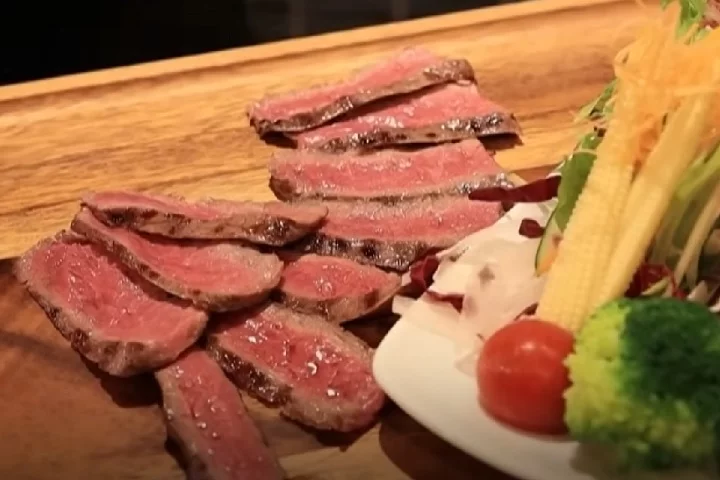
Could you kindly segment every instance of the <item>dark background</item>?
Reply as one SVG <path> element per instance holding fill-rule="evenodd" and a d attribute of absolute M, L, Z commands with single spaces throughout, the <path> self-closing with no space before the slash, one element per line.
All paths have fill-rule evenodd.
<path fill-rule="evenodd" d="M 198 0 L 106 0 L 84 1 L 62 0 L 3 0 L 0 4 L 0 85 L 136 63 L 263 43 L 284 39 L 482 7 L 516 0 Z"/>

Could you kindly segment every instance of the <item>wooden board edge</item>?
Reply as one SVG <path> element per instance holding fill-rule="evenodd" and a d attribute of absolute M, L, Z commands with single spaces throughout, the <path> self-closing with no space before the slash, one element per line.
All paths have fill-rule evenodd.
<path fill-rule="evenodd" d="M 452 30 L 472 26 L 526 17 L 612 4 L 627 3 L 628 0 L 526 0 L 518 3 L 494 6 L 473 10 L 387 24 L 360 28 L 221 51 L 82 73 L 0 87 L 0 115 L 2 111 L 2 103 L 15 100 L 58 93 L 88 87 L 95 87 L 148 79 L 187 72 L 227 67 L 233 65 L 251 63 L 321 51 L 328 51 L 353 45 L 360 45 L 415 35 Z"/>

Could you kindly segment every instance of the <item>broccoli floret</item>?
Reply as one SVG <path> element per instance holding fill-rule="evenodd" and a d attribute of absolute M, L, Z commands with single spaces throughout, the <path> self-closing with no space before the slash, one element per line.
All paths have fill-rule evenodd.
<path fill-rule="evenodd" d="M 680 467 L 694 467 L 712 464 L 720 446 L 720 320 L 703 305 L 671 298 L 619 299 L 597 309 L 578 334 L 574 351 L 566 360 L 572 384 L 565 394 L 567 404 L 565 420 L 572 435 L 581 441 L 608 445 L 617 452 L 621 467 L 658 470 Z"/>

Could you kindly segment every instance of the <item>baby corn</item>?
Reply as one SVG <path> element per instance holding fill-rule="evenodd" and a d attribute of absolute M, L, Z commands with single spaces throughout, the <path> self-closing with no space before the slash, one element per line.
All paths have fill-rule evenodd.
<path fill-rule="evenodd" d="M 710 94 L 689 97 L 675 113 L 665 129 L 656 146 L 633 182 L 632 189 L 624 213 L 621 234 L 594 303 L 596 306 L 623 295 L 630 283 L 635 272 L 640 265 L 660 225 L 684 170 L 689 166 L 698 153 L 699 140 L 706 127 L 709 108 L 711 101 Z"/>
<path fill-rule="evenodd" d="M 714 30 L 698 41 L 690 44 L 676 35 L 677 10 L 669 9 L 655 22 L 650 22 L 632 44 L 618 55 L 615 66 L 616 80 L 612 112 L 603 141 L 598 148 L 595 162 L 574 208 L 548 275 L 547 284 L 536 310 L 539 317 L 574 332 L 578 330 L 590 313 L 602 304 L 622 296 L 645 257 L 684 173 L 700 153 L 717 143 L 718 129 L 712 126 L 720 124 L 720 63 L 715 52 L 720 51 L 720 30 Z"/>
<path fill-rule="evenodd" d="M 615 155 L 619 149 L 626 147 L 624 135 L 617 139 L 612 138 L 612 133 L 608 130 L 608 136 L 598 149 L 598 155 L 585 186 L 578 199 L 570 221 L 567 226 L 556 258 L 549 272 L 546 286 L 538 306 L 537 315 L 545 320 L 559 325 L 571 331 L 576 331 L 592 308 L 593 294 L 600 279 L 599 273 L 604 271 L 611 255 L 631 181 L 633 170 L 632 164 L 621 160 Z"/>

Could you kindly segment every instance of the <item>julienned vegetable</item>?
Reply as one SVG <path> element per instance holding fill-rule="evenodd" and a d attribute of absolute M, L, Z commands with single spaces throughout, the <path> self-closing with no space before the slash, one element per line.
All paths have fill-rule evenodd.
<path fill-rule="evenodd" d="M 704 209 L 711 207 L 714 190 L 720 181 L 720 149 L 716 149 L 709 154 L 703 155 L 685 172 L 684 176 L 675 192 L 664 220 L 658 232 L 650 253 L 650 262 L 658 264 L 663 264 L 675 271 L 678 282 L 682 281 L 682 277 L 686 276 L 688 290 L 695 287 L 698 279 L 696 273 L 698 257 L 707 238 L 700 238 L 700 245 L 692 244 L 689 239 Z M 682 255 L 686 256 L 687 260 L 679 261 Z M 715 207 L 716 212 L 720 211 L 719 207 Z"/>
<path fill-rule="evenodd" d="M 713 312 L 720 312 L 720 56 L 720 31 L 689 24 L 703 16 L 704 0 L 681 0 L 644 29 L 635 42 L 617 56 L 615 81 L 592 108 L 605 126 L 603 137 L 586 136 L 563 167 L 557 206 L 547 224 L 535 258 L 535 275 L 546 273 L 547 281 L 533 318 L 512 322 L 485 341 L 477 366 L 480 403 L 496 419 L 531 432 L 552 433 L 567 427 L 572 437 L 581 442 L 607 445 L 617 453 L 621 466 L 651 470 L 702 466 L 720 461 L 720 319 Z"/>
<path fill-rule="evenodd" d="M 713 23 L 717 23 L 718 6 L 708 5 L 707 0 L 680 0 L 676 3 L 680 6 L 680 13 L 676 28 L 676 33 L 689 41 L 700 39 L 714 27 Z M 586 105 L 578 112 L 577 120 L 597 120 L 602 121 L 612 110 L 612 105 L 610 101 L 614 92 L 616 80 L 614 78 L 605 88 L 599 96 Z M 660 0 L 663 8 L 673 5 L 674 0 Z M 691 33 L 689 37 L 687 32 Z"/>
<path fill-rule="evenodd" d="M 716 53 L 720 48 L 720 30 L 713 30 L 689 44 L 677 34 L 678 13 L 676 8 L 668 8 L 657 22 L 652 22 L 641 32 L 636 41 L 619 54 L 616 61 L 616 81 L 611 101 L 613 107 L 607 123 L 607 130 L 596 152 L 596 158 L 564 231 L 562 242 L 548 274 L 548 282 L 538 307 L 538 316 L 573 331 L 580 328 L 584 319 L 598 306 L 623 295 L 640 264 L 644 262 L 685 174 L 697 159 L 716 149 L 718 138 L 715 126 L 720 123 L 720 60 Z M 720 172 L 718 167 L 710 175 Z M 698 211 L 706 211 L 704 204 Z M 698 251 L 694 243 L 693 253 Z"/>
<path fill-rule="evenodd" d="M 702 305 L 670 298 L 652 298 L 639 300 L 623 299 L 606 304 L 592 315 L 577 335 L 574 352 L 566 359 L 572 385 L 566 392 L 566 422 L 572 435 L 579 440 L 607 445 L 615 450 L 622 466 L 636 468 L 659 469 L 688 466 L 696 467 L 712 461 L 720 446 L 720 320 Z"/>

